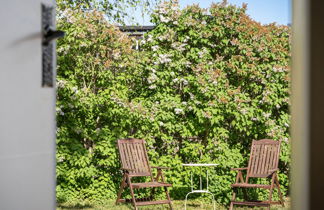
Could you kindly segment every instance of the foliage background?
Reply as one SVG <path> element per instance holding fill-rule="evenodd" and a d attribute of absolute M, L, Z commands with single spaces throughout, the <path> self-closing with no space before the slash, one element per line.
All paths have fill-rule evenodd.
<path fill-rule="evenodd" d="M 290 155 L 289 127 L 290 123 L 289 105 L 290 85 L 290 30 L 288 26 L 262 25 L 249 18 L 246 14 L 246 5 L 240 8 L 224 3 L 213 4 L 209 9 L 202 9 L 194 5 L 181 10 L 176 1 L 161 3 L 153 14 L 152 19 L 156 26 L 154 30 L 146 34 L 139 52 L 133 49 L 134 42 L 107 21 L 103 14 L 95 10 L 88 11 L 67 9 L 59 14 L 58 27 L 67 32 L 67 36 L 58 42 L 57 109 L 57 197 L 59 202 L 81 199 L 102 200 L 115 198 L 121 178 L 120 167 L 116 149 L 116 139 L 132 137 L 146 139 L 150 158 L 152 165 L 168 166 L 173 169 L 165 172 L 167 178 L 174 186 L 171 190 L 172 199 L 183 199 L 189 188 L 189 170 L 184 170 L 181 163 L 220 163 L 218 167 L 210 169 L 210 189 L 219 203 L 225 204 L 229 202 L 231 191 L 230 184 L 234 181 L 235 173 L 229 170 L 234 167 L 241 167 L 246 165 L 252 139 L 270 138 L 282 141 L 279 178 L 284 192 L 288 194 Z M 264 191 L 253 191 L 250 196 L 264 196 Z"/>

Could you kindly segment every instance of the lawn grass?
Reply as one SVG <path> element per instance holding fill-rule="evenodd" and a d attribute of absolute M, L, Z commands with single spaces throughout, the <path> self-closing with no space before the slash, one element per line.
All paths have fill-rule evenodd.
<path fill-rule="evenodd" d="M 70 203 L 62 203 L 57 205 L 57 210 L 131 210 L 134 208 L 129 204 L 123 204 L 115 205 L 115 201 L 111 200 L 99 203 L 84 202 Z M 187 210 L 212 210 L 212 204 L 209 204 L 205 201 L 194 200 L 190 200 L 187 204 Z M 139 207 L 140 210 L 169 210 L 168 205 L 154 205 L 148 206 Z M 184 200 L 173 200 L 173 206 L 175 210 L 184 210 Z M 287 198 L 286 203 L 284 208 L 278 205 L 273 207 L 272 205 L 271 210 L 290 210 L 290 203 Z M 234 209 L 241 209 L 239 210 L 248 209 L 266 209 L 264 208 L 256 207 L 252 208 L 246 207 L 237 207 Z M 228 208 L 216 204 L 216 210 L 224 210 Z"/>

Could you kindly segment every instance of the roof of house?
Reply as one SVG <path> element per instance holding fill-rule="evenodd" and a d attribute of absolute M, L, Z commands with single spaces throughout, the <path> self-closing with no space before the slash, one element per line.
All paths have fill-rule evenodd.
<path fill-rule="evenodd" d="M 153 30 L 155 26 L 118 26 L 121 31 L 124 32 L 134 33 L 135 32 L 147 32 Z"/>
<path fill-rule="evenodd" d="M 155 26 L 118 26 L 120 30 L 129 36 L 132 37 L 136 38 L 138 40 L 143 38 L 145 33 L 150 31 L 154 29 Z"/>

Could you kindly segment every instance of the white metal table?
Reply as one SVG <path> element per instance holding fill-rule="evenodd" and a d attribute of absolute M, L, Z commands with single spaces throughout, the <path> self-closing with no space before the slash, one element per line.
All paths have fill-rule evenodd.
<path fill-rule="evenodd" d="M 214 196 L 210 191 L 209 193 L 208 186 L 208 168 L 206 171 L 206 189 L 203 189 L 202 186 L 202 167 L 214 167 L 220 164 L 196 163 L 191 163 L 189 164 L 182 164 L 183 166 L 190 167 L 200 167 L 200 172 L 199 176 L 200 184 L 199 190 L 194 190 L 193 183 L 193 174 L 191 170 L 191 192 L 188 193 L 185 198 L 185 210 L 186 210 L 187 201 L 188 195 L 192 194 L 193 193 L 206 193 L 212 195 L 213 209 L 215 210 L 215 201 Z"/>

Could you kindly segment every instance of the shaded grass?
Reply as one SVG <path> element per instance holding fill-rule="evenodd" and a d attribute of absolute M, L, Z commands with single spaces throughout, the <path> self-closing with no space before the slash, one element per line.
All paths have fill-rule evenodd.
<path fill-rule="evenodd" d="M 102 202 L 98 203 L 84 201 L 82 202 L 58 203 L 57 210 L 67 210 L 71 209 L 72 210 L 131 210 L 133 209 L 132 205 L 128 204 L 123 204 L 115 205 L 115 201 L 111 200 Z M 187 204 L 187 210 L 213 210 L 212 204 L 202 200 L 189 200 Z M 140 210 L 168 210 L 169 205 L 163 204 L 165 205 L 156 205 L 139 207 Z M 173 206 L 175 210 L 184 210 L 184 200 L 173 200 Z M 273 210 L 290 210 L 290 202 L 287 198 L 284 208 L 278 205 L 270 207 Z M 266 208 L 254 207 L 255 208 L 247 207 L 237 207 L 234 209 L 241 209 L 239 210 L 248 209 L 264 209 Z M 228 209 L 228 207 L 222 206 L 216 203 L 216 210 L 223 210 Z"/>

